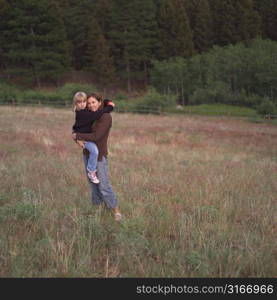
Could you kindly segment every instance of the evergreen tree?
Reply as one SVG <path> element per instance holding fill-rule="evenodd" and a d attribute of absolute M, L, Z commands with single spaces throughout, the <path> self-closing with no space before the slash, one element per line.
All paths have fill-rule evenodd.
<path fill-rule="evenodd" d="M 109 46 L 105 37 L 95 17 L 92 17 L 89 24 L 89 28 L 87 41 L 88 45 L 86 53 L 86 62 L 85 69 L 93 72 L 98 81 L 104 85 L 111 83 L 115 78 L 115 70 L 113 62 L 113 59 L 111 55 Z"/>
<path fill-rule="evenodd" d="M 129 32 L 133 30 L 133 24 L 130 24 L 131 14 L 132 10 L 129 1 L 123 0 L 112 0 L 111 3 L 112 11 L 110 23 L 111 25 L 108 35 L 109 40 L 111 47 L 112 52 L 117 70 L 122 78 L 124 74 L 127 74 L 127 81 L 128 91 L 132 90 L 131 89 L 130 68 L 130 61 L 128 58 L 128 51 L 127 47 L 130 46 L 130 36 Z"/>
<path fill-rule="evenodd" d="M 214 22 L 213 24 L 214 38 L 214 44 L 225 45 L 232 43 L 236 43 L 242 41 L 247 41 L 254 38 L 259 35 L 260 32 L 261 22 L 260 18 L 254 8 L 253 1 L 251 0 L 209 0 Z"/>
<path fill-rule="evenodd" d="M 159 48 L 162 46 L 158 38 L 158 24 L 156 18 L 157 11 L 156 10 L 156 6 L 153 0 L 140 0 L 137 13 L 137 20 L 136 18 L 137 29 L 139 36 L 138 44 L 136 50 L 136 62 L 137 68 L 143 68 L 143 73 L 144 83 L 147 88 L 148 82 L 148 69 L 151 64 L 151 60 L 155 58 L 158 54 Z"/>
<path fill-rule="evenodd" d="M 155 6 L 152 0 L 133 0 L 132 2 L 128 0 L 113 0 L 112 4 L 111 29 L 108 36 L 111 44 L 111 48 L 114 56 L 116 65 L 121 74 L 122 78 L 126 76 L 128 91 L 130 92 L 132 87 L 131 82 L 132 78 L 137 78 L 141 71 L 141 69 L 144 69 L 144 74 L 146 73 L 148 64 L 153 55 L 158 44 L 157 33 L 157 25 L 155 22 Z M 146 81 L 146 74 L 144 78 Z"/>
<path fill-rule="evenodd" d="M 261 33 L 261 22 L 260 17 L 256 11 L 254 9 L 253 1 L 251 0 L 234 0 L 233 3 L 234 7 L 237 12 L 236 19 L 235 18 L 236 34 L 236 42 L 243 41 L 247 41 L 256 37 Z"/>
<path fill-rule="evenodd" d="M 63 20 L 64 28 L 65 26 L 66 37 L 68 48 L 68 52 L 70 56 L 70 67 L 72 67 L 73 57 L 73 45 L 68 34 L 67 25 L 69 23 L 69 19 L 70 5 L 70 0 L 50 0 L 53 1 L 55 3 L 59 17 Z"/>
<path fill-rule="evenodd" d="M 65 23 L 66 28 L 67 36 L 70 41 L 72 45 L 72 63 L 75 70 L 80 70 L 85 68 L 86 62 L 86 55 L 88 44 L 88 35 L 89 25 L 92 18 L 94 14 L 96 7 L 96 2 L 89 0 L 81 0 L 77 1 L 73 0 L 69 0 L 69 9 L 66 14 L 67 15 Z"/>
<path fill-rule="evenodd" d="M 58 8 L 60 15 L 64 18 L 64 22 L 67 16 L 67 14 L 70 8 L 70 5 L 69 0 L 52 0 L 55 4 L 56 2 L 57 10 Z"/>
<path fill-rule="evenodd" d="M 8 63 L 8 69 L 9 73 L 27 79 L 36 81 L 37 86 L 41 86 L 41 80 L 44 79 L 58 80 L 59 76 L 68 68 L 69 62 L 68 47 L 63 23 L 58 14 L 56 7 L 53 2 L 45 0 L 39 2 L 32 0 L 23 0 L 21 1 L 9 1 L 11 8 L 9 11 L 9 19 L 3 33 L 6 38 L 5 50 Z"/>
<path fill-rule="evenodd" d="M 163 58 L 167 59 L 168 58 L 177 56 L 184 57 L 192 56 L 194 48 L 193 45 L 192 34 L 184 4 L 181 0 L 164 0 L 159 7 L 158 18 L 162 48 Z"/>
<path fill-rule="evenodd" d="M 5 57 L 7 49 L 7 43 L 9 42 L 7 38 L 7 36 L 8 34 L 6 25 L 9 20 L 9 16 L 11 11 L 11 8 L 7 0 L 0 0 L 0 33 L 1 31 L 0 38 L 0 69 L 4 69 L 8 66 L 7 65 Z"/>
<path fill-rule="evenodd" d="M 101 29 L 105 37 L 106 39 L 107 37 L 107 35 L 110 30 L 111 26 L 111 18 L 112 10 L 111 1 L 109 0 L 98 0 L 98 1 L 95 6 L 95 14 L 94 14 Z"/>
<path fill-rule="evenodd" d="M 98 23 L 97 19 L 93 16 L 92 16 L 88 23 L 87 45 L 83 61 L 85 62 L 84 67 L 84 69 L 94 72 L 98 71 L 97 70 L 98 64 L 97 66 L 97 61 L 95 61 L 96 49 L 97 43 L 100 38 L 101 35 L 103 35 L 102 31 Z"/>
<path fill-rule="evenodd" d="M 101 34 L 98 39 L 97 42 L 96 46 L 94 59 L 96 64 L 96 71 L 95 73 L 98 78 L 98 80 L 104 88 L 105 89 L 107 85 L 108 86 L 113 82 L 115 81 L 115 70 L 114 66 L 113 59 L 110 53 L 110 49 L 106 40 L 103 34 Z"/>
<path fill-rule="evenodd" d="M 192 0 L 188 1 L 184 1 L 187 11 L 190 22 L 190 24 L 193 34 L 193 38 L 194 46 L 197 52 L 202 52 L 206 50 L 211 47 L 212 43 L 212 25 L 210 8 L 208 0 Z"/>
<path fill-rule="evenodd" d="M 210 0 L 210 6 L 212 9 L 214 39 L 214 43 L 223 46 L 228 44 L 233 43 L 237 40 L 236 33 L 235 19 L 237 13 L 234 7 L 234 2 L 231 0 Z"/>
<path fill-rule="evenodd" d="M 253 0 L 254 4 L 254 8 L 259 14 L 261 18 L 262 22 L 262 33 L 263 37 L 272 39 L 273 40 L 277 40 L 277 29 L 276 31 L 277 25 L 277 1 L 275 0 Z"/>

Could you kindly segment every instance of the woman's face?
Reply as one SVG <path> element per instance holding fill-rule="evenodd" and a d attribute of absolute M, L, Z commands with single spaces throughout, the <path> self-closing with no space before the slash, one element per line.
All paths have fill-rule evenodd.
<path fill-rule="evenodd" d="M 92 111 L 97 111 L 99 108 L 101 104 L 102 103 L 93 97 L 91 97 L 87 99 L 87 108 Z"/>

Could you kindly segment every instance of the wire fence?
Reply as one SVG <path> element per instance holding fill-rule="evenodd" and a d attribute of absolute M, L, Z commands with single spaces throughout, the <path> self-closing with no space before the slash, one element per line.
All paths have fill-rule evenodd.
<path fill-rule="evenodd" d="M 198 111 L 194 109 L 190 108 L 180 109 L 167 109 L 160 106 L 155 107 L 153 106 L 147 106 L 142 104 L 130 105 L 124 104 L 122 107 L 120 104 L 116 106 L 115 111 L 121 113 L 155 114 L 159 115 L 180 114 L 188 114 L 217 115 L 239 117 L 245 117 L 255 119 L 261 119 L 270 120 L 277 119 L 277 115 L 272 114 L 256 115 L 251 115 L 241 112 L 242 113 L 237 112 L 217 110 L 204 110 Z M 0 98 L 0 106 L 16 106 L 39 107 L 66 108 L 70 110 L 72 105 L 69 101 L 50 101 L 32 100 L 24 101 L 2 100 Z"/>

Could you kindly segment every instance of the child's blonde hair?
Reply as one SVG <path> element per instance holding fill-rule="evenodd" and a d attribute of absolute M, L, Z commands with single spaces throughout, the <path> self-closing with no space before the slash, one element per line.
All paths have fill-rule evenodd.
<path fill-rule="evenodd" d="M 83 100 L 87 101 L 87 94 L 85 92 L 79 91 L 80 92 L 76 92 L 73 97 L 73 101 L 72 110 L 74 113 L 76 110 L 76 103 L 81 100 L 81 101 Z"/>

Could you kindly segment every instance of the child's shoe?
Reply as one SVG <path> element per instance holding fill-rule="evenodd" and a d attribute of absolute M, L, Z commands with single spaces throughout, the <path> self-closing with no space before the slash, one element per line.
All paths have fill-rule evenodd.
<path fill-rule="evenodd" d="M 101 183 L 100 182 L 97 176 L 95 171 L 90 171 L 92 172 L 88 172 L 88 176 L 91 182 L 97 184 Z"/>
<path fill-rule="evenodd" d="M 118 212 L 114 214 L 115 220 L 116 221 L 121 221 L 122 220 L 122 216 L 121 213 Z"/>

